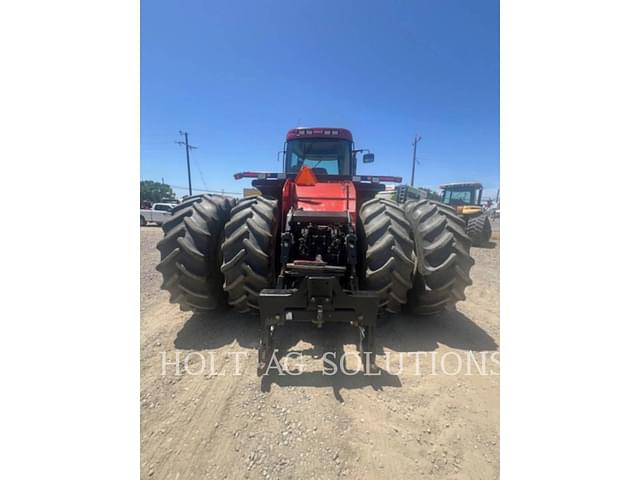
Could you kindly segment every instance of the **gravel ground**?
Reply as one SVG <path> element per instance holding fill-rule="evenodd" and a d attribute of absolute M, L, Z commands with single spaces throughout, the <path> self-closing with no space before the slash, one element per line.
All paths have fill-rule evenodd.
<path fill-rule="evenodd" d="M 381 376 L 368 376 L 356 370 L 355 374 L 322 375 L 323 363 L 319 356 L 326 352 L 348 353 L 348 367 L 356 367 L 355 329 L 331 324 L 321 329 L 302 324 L 283 328 L 275 339 L 281 349 L 304 353 L 304 357 L 288 363 L 299 367 L 287 375 L 255 376 L 258 320 L 228 311 L 207 316 L 195 315 L 169 303 L 167 293 L 160 290 L 161 277 L 154 268 L 160 258 L 154 244 L 163 236 L 160 227 L 141 227 L 141 478 L 180 479 L 331 479 L 338 478 L 373 479 L 403 478 L 470 479 L 496 479 L 499 475 L 499 239 L 489 248 L 475 248 L 471 251 L 476 261 L 471 273 L 474 282 L 457 311 L 430 318 L 398 315 L 379 328 L 377 340 L 380 350 L 377 363 L 382 369 Z M 485 376 L 478 373 L 483 354 L 486 362 Z M 415 374 L 419 358 L 420 375 Z M 426 352 L 420 356 L 408 352 Z M 471 354 L 477 363 L 468 361 Z"/>

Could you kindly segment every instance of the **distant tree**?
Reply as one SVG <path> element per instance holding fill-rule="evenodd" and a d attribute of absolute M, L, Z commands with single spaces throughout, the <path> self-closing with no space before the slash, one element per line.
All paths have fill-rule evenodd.
<path fill-rule="evenodd" d="M 154 203 L 160 202 L 164 200 L 175 200 L 175 194 L 169 185 L 158 182 L 147 180 L 140 180 L 140 202 L 147 201 Z"/>

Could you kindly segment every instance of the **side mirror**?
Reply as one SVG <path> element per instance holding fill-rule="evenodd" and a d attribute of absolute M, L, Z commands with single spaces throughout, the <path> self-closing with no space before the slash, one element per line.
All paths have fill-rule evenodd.
<path fill-rule="evenodd" d="M 363 163 L 373 163 L 374 161 L 374 154 L 372 153 L 367 153 L 363 155 Z"/>

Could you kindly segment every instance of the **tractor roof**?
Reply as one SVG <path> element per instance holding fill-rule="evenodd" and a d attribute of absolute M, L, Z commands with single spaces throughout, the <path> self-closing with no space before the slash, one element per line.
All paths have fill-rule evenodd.
<path fill-rule="evenodd" d="M 334 127 L 296 127 L 298 128 L 291 129 L 287 132 L 286 141 L 304 138 L 334 138 L 347 140 L 352 142 L 353 140 L 351 132 L 346 129 Z"/>
<path fill-rule="evenodd" d="M 472 188 L 474 189 L 479 188 L 479 189 L 483 188 L 482 184 L 478 182 L 455 182 L 453 183 L 443 184 L 439 187 L 444 190 L 459 190 Z"/>

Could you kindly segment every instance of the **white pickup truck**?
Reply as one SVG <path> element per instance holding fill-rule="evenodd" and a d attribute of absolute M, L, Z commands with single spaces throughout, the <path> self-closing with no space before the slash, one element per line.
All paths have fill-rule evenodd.
<path fill-rule="evenodd" d="M 140 225 L 143 226 L 150 222 L 162 225 L 165 220 L 171 216 L 171 212 L 175 205 L 170 203 L 154 203 L 150 209 L 140 209 Z"/>

